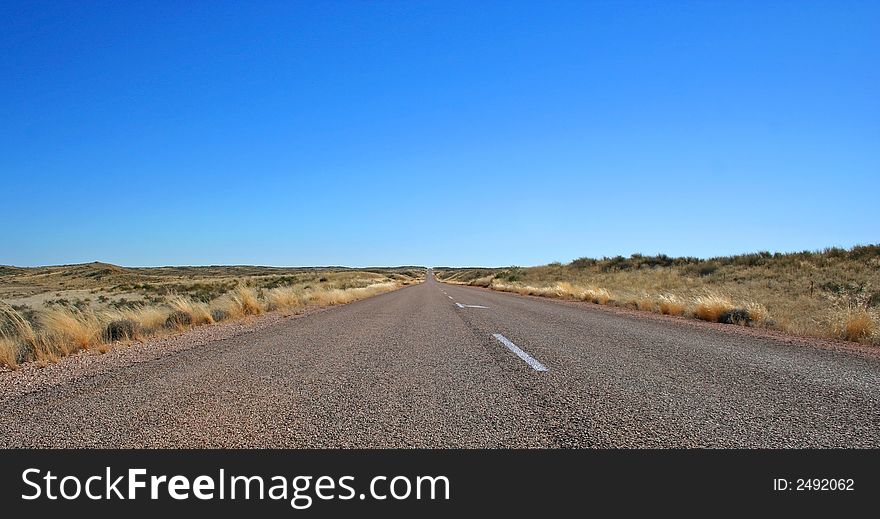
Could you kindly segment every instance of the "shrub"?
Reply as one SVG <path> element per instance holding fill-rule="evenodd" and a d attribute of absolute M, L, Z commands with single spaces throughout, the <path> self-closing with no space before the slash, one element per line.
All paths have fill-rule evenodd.
<path fill-rule="evenodd" d="M 752 320 L 748 310 L 739 308 L 735 308 L 724 312 L 718 317 L 718 322 L 728 324 L 746 325 L 746 326 L 751 324 Z"/>
<path fill-rule="evenodd" d="M 713 263 L 707 263 L 698 267 L 697 272 L 701 277 L 710 276 L 718 270 L 718 266 Z"/>
<path fill-rule="evenodd" d="M 114 341 L 134 339 L 140 335 L 141 331 L 138 323 L 129 319 L 122 319 L 109 322 L 105 328 L 104 336 L 107 341 Z"/>
<path fill-rule="evenodd" d="M 165 328 L 174 328 L 181 329 L 192 324 L 192 316 L 187 312 L 176 310 L 171 313 L 167 318 L 165 322 Z"/>
<path fill-rule="evenodd" d="M 583 257 L 574 260 L 568 265 L 573 268 L 582 269 L 591 267 L 596 266 L 597 260 L 587 257 Z"/>

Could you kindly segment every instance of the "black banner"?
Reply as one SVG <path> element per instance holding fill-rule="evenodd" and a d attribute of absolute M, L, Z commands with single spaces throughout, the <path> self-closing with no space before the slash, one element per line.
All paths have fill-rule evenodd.
<path fill-rule="evenodd" d="M 671 450 L 655 451 L 341 450 L 215 450 L 158 451 L 152 450 L 4 450 L 0 488 L 4 509 L 28 514 L 87 513 L 90 517 L 208 512 L 325 516 L 360 513 L 400 516 L 435 516 L 482 511 L 516 516 L 577 511 L 596 512 L 612 507 L 615 511 L 688 511 L 712 514 L 722 511 L 830 511 L 836 514 L 875 504 L 880 488 L 880 451 L 741 451 Z"/>

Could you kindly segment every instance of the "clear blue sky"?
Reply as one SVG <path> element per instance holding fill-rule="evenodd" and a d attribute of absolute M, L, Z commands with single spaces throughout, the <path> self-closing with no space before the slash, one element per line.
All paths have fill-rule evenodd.
<path fill-rule="evenodd" d="M 203 264 L 341 265 L 526 265 L 632 252 L 706 256 L 761 250 L 795 250 L 880 242 L 880 3 L 828 1 L 630 2 L 329 2 L 4 2 L 0 3 L 0 181 L 3 211 L 0 264 L 37 265 L 101 260 L 126 265 Z"/>

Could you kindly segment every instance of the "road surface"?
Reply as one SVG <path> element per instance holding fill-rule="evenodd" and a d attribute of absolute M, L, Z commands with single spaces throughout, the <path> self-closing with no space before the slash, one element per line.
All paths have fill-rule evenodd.
<path fill-rule="evenodd" d="M 505 447 L 880 447 L 880 360 L 875 356 L 793 345 L 705 326 L 627 315 L 583 304 L 562 302 L 439 283 L 429 276 L 425 283 L 298 318 L 285 320 L 257 331 L 98 374 L 76 378 L 23 395 L 0 399 L 0 447 Z"/>

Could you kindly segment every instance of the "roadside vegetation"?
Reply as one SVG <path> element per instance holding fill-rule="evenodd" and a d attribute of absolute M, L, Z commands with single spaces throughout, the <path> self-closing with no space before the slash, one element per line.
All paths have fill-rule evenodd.
<path fill-rule="evenodd" d="M 32 268 L 0 267 L 0 367 L 11 369 L 25 362 L 47 363 L 80 351 L 107 352 L 111 347 L 165 334 L 178 333 L 190 328 L 272 312 L 298 312 L 305 308 L 345 304 L 421 281 L 424 277 L 424 269 L 413 267 L 381 269 L 232 267 L 193 267 L 127 268 L 100 263 L 81 265 Z"/>
<path fill-rule="evenodd" d="M 435 268 L 435 274 L 440 281 L 478 286 L 522 294 L 587 301 L 597 304 L 619 306 L 669 315 L 690 317 L 707 321 L 773 329 L 800 335 L 840 339 L 867 344 L 880 345 L 880 244 L 847 249 L 831 248 L 816 252 L 780 253 L 764 252 L 706 259 L 640 255 L 599 259 L 581 258 L 566 264 L 555 263 L 539 267 L 477 268 Z"/>

